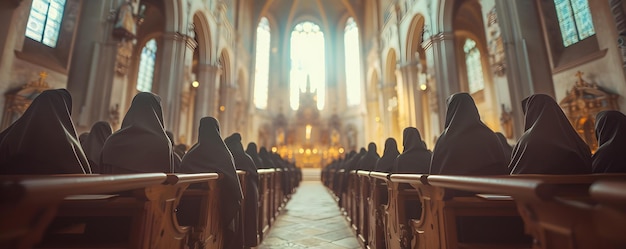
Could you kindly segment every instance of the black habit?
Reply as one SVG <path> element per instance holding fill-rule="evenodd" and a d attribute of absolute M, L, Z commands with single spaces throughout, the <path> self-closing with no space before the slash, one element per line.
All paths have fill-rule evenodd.
<path fill-rule="evenodd" d="M 400 153 L 397 147 L 397 143 L 395 139 L 390 137 L 386 139 L 385 144 L 383 155 L 377 162 L 375 167 L 375 171 L 382 172 L 391 172 L 396 158 Z"/>
<path fill-rule="evenodd" d="M 591 173 L 591 155 L 589 147 L 580 137 L 574 129 L 558 104 L 550 96 L 543 94 L 535 94 L 523 100 L 523 105 L 525 109 L 525 132 L 518 141 L 513 150 L 512 159 L 509 166 L 511 170 L 511 174 L 586 174 Z"/>
<path fill-rule="evenodd" d="M 470 175 L 495 175 L 507 173 L 506 164 L 507 160 L 502 150 L 501 145 L 493 131 L 486 126 L 481 120 L 476 106 L 471 96 L 467 93 L 457 93 L 449 97 L 444 128 L 443 132 L 437 141 L 433 153 L 429 174 Z"/>
<path fill-rule="evenodd" d="M 235 133 L 223 140 L 233 156 L 236 169 L 247 171 L 246 180 L 246 184 L 244 206 L 245 213 L 244 214 L 244 227 L 243 231 L 244 237 L 244 245 L 248 247 L 255 247 L 258 243 L 257 239 L 258 217 L 258 188 L 259 176 L 254 162 L 250 155 L 249 155 L 243 150 L 243 146 L 241 142 L 241 136 L 239 133 Z"/>
<path fill-rule="evenodd" d="M 592 157 L 592 165 L 593 173 L 626 173 L 626 116 L 618 111 L 604 111 L 597 114 L 596 121 L 596 135 L 598 139 L 598 143 L 599 147 Z"/>
<path fill-rule="evenodd" d="M 76 132 L 70 116 L 72 105 L 71 95 L 66 89 L 44 90 L 40 95 L 36 97 L 22 116 L 0 134 L 0 174 L 90 174 L 91 170 L 88 161 L 78 140 Z"/>
<path fill-rule="evenodd" d="M 403 132 L 403 152 L 395 159 L 394 164 L 393 173 L 407 173 L 428 174 L 431 161 L 432 153 L 427 149 L 425 144 L 422 140 L 419 131 L 413 127 L 406 127 Z"/>
<path fill-rule="evenodd" d="M 368 144 L 368 148 L 367 152 L 359 161 L 357 167 L 358 170 L 364 170 L 373 171 L 375 168 L 376 164 L 380 158 L 379 154 L 377 152 L 377 147 L 375 143 L 372 142 Z"/>
<path fill-rule="evenodd" d="M 107 140 L 102 148 L 101 161 L 101 165 L 102 173 L 128 173 L 173 172 L 173 163 L 171 143 L 165 132 L 163 124 L 163 115 L 160 103 L 160 99 L 157 95 L 146 92 L 141 92 L 134 97 L 130 107 L 123 120 L 121 129 L 112 134 Z"/>
<path fill-rule="evenodd" d="M 94 124 L 91 129 L 82 145 L 89 162 L 92 169 L 93 173 L 101 173 L 100 164 L 101 156 L 101 152 L 104 144 L 107 139 L 112 133 L 111 127 L 108 122 L 104 121 L 99 121 Z"/>
<path fill-rule="evenodd" d="M 226 146 L 220 135 L 219 124 L 215 118 L 211 117 L 203 117 L 200 121 L 198 141 L 184 156 L 181 163 L 181 172 L 186 173 L 209 173 L 213 172 L 220 173 L 220 178 L 219 182 L 220 190 L 220 211 L 222 224 L 224 225 L 226 239 L 225 248 L 241 248 L 237 245 L 242 243 L 241 238 L 236 238 L 236 227 L 234 223 L 236 216 L 240 209 L 243 196 L 239 180 L 236 171 L 232 154 Z"/>

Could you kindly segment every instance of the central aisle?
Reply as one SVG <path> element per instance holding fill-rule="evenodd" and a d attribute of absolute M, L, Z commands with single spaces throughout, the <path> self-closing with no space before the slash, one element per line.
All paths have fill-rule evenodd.
<path fill-rule="evenodd" d="M 295 248 L 346 249 L 344 248 L 360 248 L 355 236 L 349 227 L 344 217 L 340 214 L 338 206 L 333 200 L 323 185 L 318 181 L 303 181 L 292 198 L 288 203 L 285 210 L 278 217 L 269 234 L 259 248 L 264 249 Z"/>

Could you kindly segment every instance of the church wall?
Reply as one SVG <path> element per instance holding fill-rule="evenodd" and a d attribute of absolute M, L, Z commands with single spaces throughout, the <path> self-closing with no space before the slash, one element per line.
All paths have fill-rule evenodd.
<path fill-rule="evenodd" d="M 554 84 L 557 103 L 565 97 L 567 91 L 571 89 L 577 80 L 576 73 L 579 71 L 584 72 L 583 79 L 590 83 L 595 83 L 609 91 L 620 95 L 618 102 L 622 112 L 626 110 L 626 102 L 624 98 L 626 95 L 626 81 L 622 67 L 622 60 L 617 42 L 617 35 L 615 23 L 613 17 L 610 13 L 610 9 L 608 5 L 608 1 L 589 1 L 591 11 L 597 38 L 599 51 L 606 54 L 598 59 L 587 61 L 580 65 L 558 72 L 554 72 Z"/>
<path fill-rule="evenodd" d="M 65 14 L 69 21 L 62 24 L 61 34 L 67 35 L 63 40 L 59 40 L 56 49 L 51 49 L 42 44 L 40 44 L 25 37 L 26 26 L 29 16 L 32 0 L 25 0 L 18 3 L 11 3 L 10 1 L 0 4 L 0 12 L 3 16 L 0 32 L 2 51 L 2 56 L 0 60 L 0 91 L 4 93 L 12 89 L 19 87 L 32 81 L 37 81 L 40 72 L 45 71 L 48 75 L 46 80 L 51 88 L 65 88 L 67 85 L 67 73 L 72 49 L 74 33 L 80 12 L 80 1 L 72 0 L 68 1 L 66 5 L 68 10 Z M 5 108 L 5 97 L 3 93 L 0 97 L 0 108 Z"/>

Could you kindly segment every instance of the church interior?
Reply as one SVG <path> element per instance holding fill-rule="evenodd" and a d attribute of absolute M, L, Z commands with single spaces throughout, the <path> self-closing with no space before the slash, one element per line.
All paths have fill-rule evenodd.
<path fill-rule="evenodd" d="M 222 134 L 241 133 L 245 142 L 252 141 L 299 163 L 300 168 L 319 167 L 370 142 L 382 145 L 387 137 L 401 138 L 403 127 L 417 127 L 430 149 L 442 131 L 447 97 L 455 92 L 469 92 L 474 99 L 484 122 L 492 130 L 502 132 L 512 144 L 523 134 L 522 99 L 535 93 L 545 93 L 555 98 L 568 113 L 568 117 L 584 139 L 593 146 L 593 126 L 596 112 L 607 109 L 624 110 L 626 103 L 619 97 L 626 94 L 624 69 L 626 54 L 621 36 L 625 31 L 621 1 L 526 1 L 518 3 L 492 0 L 452 1 L 387 0 L 369 1 L 346 0 L 188 1 L 153 0 L 115 1 L 15 1 L 3 2 L 1 31 L 0 92 L 3 130 L 18 118 L 38 91 L 49 88 L 66 88 L 72 95 L 72 119 L 79 134 L 88 130 L 96 121 L 108 121 L 114 130 L 118 129 L 134 95 L 144 90 L 161 96 L 166 130 L 172 131 L 177 142 L 190 145 L 194 142 L 199 119 L 211 115 L 219 120 Z"/>
<path fill-rule="evenodd" d="M 66 202 L 69 195 L 115 193 L 132 189 L 146 189 L 132 200 L 146 199 L 166 218 L 174 214 L 183 191 L 194 190 L 207 210 L 198 229 L 184 230 L 182 222 L 159 220 L 161 231 L 144 231 L 145 241 L 131 240 L 132 248 L 288 248 L 289 242 L 271 234 L 263 247 L 263 235 L 286 210 L 298 210 L 303 204 L 288 205 L 297 192 L 315 187 L 299 184 L 303 177 L 321 180 L 331 198 L 328 203 L 339 206 L 342 227 L 347 219 L 352 242 L 316 244 L 317 248 L 623 248 L 626 240 L 606 229 L 607 237 L 594 237 L 598 230 L 565 223 L 568 217 L 585 217 L 581 224 L 610 223 L 609 227 L 623 231 L 626 218 L 625 174 L 602 176 L 591 174 L 576 178 L 541 177 L 542 171 L 533 171 L 529 177 L 498 178 L 485 176 L 458 177 L 442 168 L 437 177 L 433 172 L 437 152 L 455 117 L 465 117 L 466 106 L 474 104 L 481 125 L 504 136 L 503 144 L 514 145 L 528 136 L 531 96 L 549 96 L 542 106 L 556 106 L 590 154 L 600 149 L 599 112 L 626 110 L 626 1 L 618 0 L 258 0 L 5 0 L 0 2 L 0 115 L 0 162 L 6 164 L 5 134 L 24 118 L 37 98 L 54 89 L 66 89 L 71 97 L 67 102 L 74 140 L 105 120 L 114 134 L 122 129 L 140 96 L 158 102 L 160 129 L 171 133 L 170 153 L 178 145 L 186 149 L 199 151 L 204 128 L 217 126 L 217 138 L 231 138 L 243 146 L 253 143 L 269 153 L 276 167 L 257 167 L 253 189 L 249 174 L 216 172 L 196 176 L 142 175 L 135 178 L 95 176 L 75 181 L 69 176 L 41 184 L 31 178 L 0 178 L 3 183 L 25 184 L 23 195 L 49 193 L 28 184 L 68 185 L 51 189 L 65 194 L 45 199 L 61 207 L 38 214 L 32 211 L 30 220 L 21 221 L 7 213 L 6 219 L 34 230 L 32 219 L 39 220 L 39 232 L 0 237 L 0 245 L 12 245 L 6 248 L 37 248 L 36 243 L 44 241 L 57 246 L 54 240 L 41 234 L 56 215 L 68 216 L 83 206 Z M 407 127 L 414 127 L 425 149 L 434 154 L 425 172 L 384 173 L 351 160 L 360 149 L 375 153 L 374 165 L 386 152 L 387 138 L 394 138 L 400 151 L 407 148 Z M 223 178 L 240 180 L 241 221 L 248 215 L 242 204 L 251 190 L 258 199 L 255 214 L 255 242 L 240 246 L 229 244 L 229 231 L 210 222 L 229 210 L 219 199 Z M 518 217 L 520 229 L 534 239 L 516 244 L 490 244 L 469 232 L 474 217 Z M 578 198 L 571 187 L 595 204 L 582 211 L 560 206 L 556 200 L 565 192 Z M 490 194 L 461 210 L 450 200 L 467 201 L 460 191 Z M 0 208 L 28 209 L 45 202 L 28 200 Z M 559 216 L 558 230 L 542 227 L 542 221 L 551 215 Z M 0 221 L 0 233 L 16 230 L 8 222 Z M 238 164 L 236 153 L 224 139 L 232 158 L 231 163 Z M 489 143 L 465 143 L 467 147 L 489 148 Z M 204 181 L 208 187 L 202 191 L 188 186 Z M 115 188 L 99 186 L 104 181 L 119 183 Z M 1 187 L 0 197 L 9 197 L 10 188 Z M 452 115 L 451 103 L 458 103 L 458 115 Z M 132 221 L 133 229 L 148 221 Z M 84 172 L 111 173 L 116 171 L 94 170 Z M 69 185 L 86 191 L 68 191 Z M 598 209 L 615 216 L 595 214 Z M 465 215 L 455 220 L 445 215 Z M 605 238 L 606 245 L 591 240 Z M 178 239 L 162 239 L 167 233 Z"/>

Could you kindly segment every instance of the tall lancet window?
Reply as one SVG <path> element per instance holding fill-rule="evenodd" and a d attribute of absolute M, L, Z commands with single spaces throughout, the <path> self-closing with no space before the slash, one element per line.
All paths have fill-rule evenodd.
<path fill-rule="evenodd" d="M 260 109 L 264 109 L 267 107 L 268 97 L 269 64 L 270 60 L 269 58 L 270 52 L 270 37 L 271 39 L 269 23 L 267 18 L 263 17 L 260 21 L 257 28 L 256 53 L 255 78 L 254 99 L 255 106 Z"/>
<path fill-rule="evenodd" d="M 588 3 L 588 0 L 554 0 L 556 10 L 564 46 L 567 47 L 585 39 L 595 34 L 592 18 Z"/>
<path fill-rule="evenodd" d="M 291 34 L 291 47 L 290 94 L 290 105 L 293 110 L 297 110 L 299 106 L 299 102 L 300 92 L 306 91 L 307 77 L 310 77 L 310 91 L 317 91 L 317 107 L 319 110 L 323 109 L 325 101 L 325 82 L 326 78 L 325 71 L 325 54 L 324 35 L 318 25 L 308 21 L 297 24 L 294 28 Z"/>
<path fill-rule="evenodd" d="M 357 25 L 352 17 L 347 20 L 344 36 L 346 79 L 347 105 L 350 106 L 359 105 L 361 100 L 361 62 L 360 57 L 359 34 Z"/>
<path fill-rule="evenodd" d="M 58 39 L 64 12 L 65 0 L 33 0 L 27 24 L 25 36 L 53 48 L 56 47 Z"/>
<path fill-rule="evenodd" d="M 483 70 L 480 51 L 475 41 L 471 39 L 467 39 L 465 42 L 464 47 L 466 66 L 468 81 L 469 92 L 474 93 L 484 89 L 484 81 Z"/>
<path fill-rule="evenodd" d="M 152 86 L 154 75 L 155 62 L 156 60 L 157 44 L 155 39 L 150 39 L 145 45 L 142 50 L 140 60 L 137 81 L 137 90 L 141 92 L 149 92 L 152 90 Z"/>

